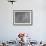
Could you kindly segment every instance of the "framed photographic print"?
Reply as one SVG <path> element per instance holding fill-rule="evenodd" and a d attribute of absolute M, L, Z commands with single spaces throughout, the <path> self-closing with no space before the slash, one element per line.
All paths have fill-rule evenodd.
<path fill-rule="evenodd" d="M 32 10 L 13 10 L 13 24 L 16 25 L 32 25 Z"/>

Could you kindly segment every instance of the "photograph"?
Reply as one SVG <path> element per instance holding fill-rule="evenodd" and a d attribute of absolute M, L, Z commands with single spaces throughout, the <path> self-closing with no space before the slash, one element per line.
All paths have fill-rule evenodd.
<path fill-rule="evenodd" d="M 31 20 L 32 16 L 32 10 L 14 10 L 13 13 L 13 24 L 21 24 L 19 25 L 27 24 L 31 24 L 32 18 Z"/>

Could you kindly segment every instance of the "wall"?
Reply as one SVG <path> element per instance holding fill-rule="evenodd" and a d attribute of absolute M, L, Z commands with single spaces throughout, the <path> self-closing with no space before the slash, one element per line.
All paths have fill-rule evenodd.
<path fill-rule="evenodd" d="M 15 40 L 15 38 L 16 38 L 18 33 L 21 32 L 25 32 L 31 35 L 30 37 L 34 40 L 41 41 L 39 40 L 44 40 L 42 41 L 46 40 L 46 1 L 44 0 L 17 0 L 13 5 L 9 2 L 6 0 L 0 0 L 0 40 L 12 40 L 10 39 Z M 31 26 L 14 26 L 13 23 L 13 10 L 25 10 L 23 9 L 28 10 L 33 10 L 33 25 Z"/>

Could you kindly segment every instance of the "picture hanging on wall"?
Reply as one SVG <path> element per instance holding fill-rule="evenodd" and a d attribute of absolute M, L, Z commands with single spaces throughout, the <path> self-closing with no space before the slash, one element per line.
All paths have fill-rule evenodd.
<path fill-rule="evenodd" d="M 32 25 L 32 10 L 13 10 L 13 24 L 16 25 Z"/>

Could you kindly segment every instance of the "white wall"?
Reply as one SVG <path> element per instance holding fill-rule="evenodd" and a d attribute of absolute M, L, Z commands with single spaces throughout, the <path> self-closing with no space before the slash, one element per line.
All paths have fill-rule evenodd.
<path fill-rule="evenodd" d="M 0 40 L 12 40 L 10 39 L 14 40 L 17 36 L 18 33 L 21 32 L 25 32 L 31 34 L 31 38 L 34 40 L 40 41 L 41 40 L 46 40 L 46 0 L 17 0 L 13 5 L 6 0 L 0 0 Z M 13 10 L 25 10 L 23 9 L 28 10 L 33 10 L 33 25 L 31 26 L 14 26 L 13 23 Z"/>

